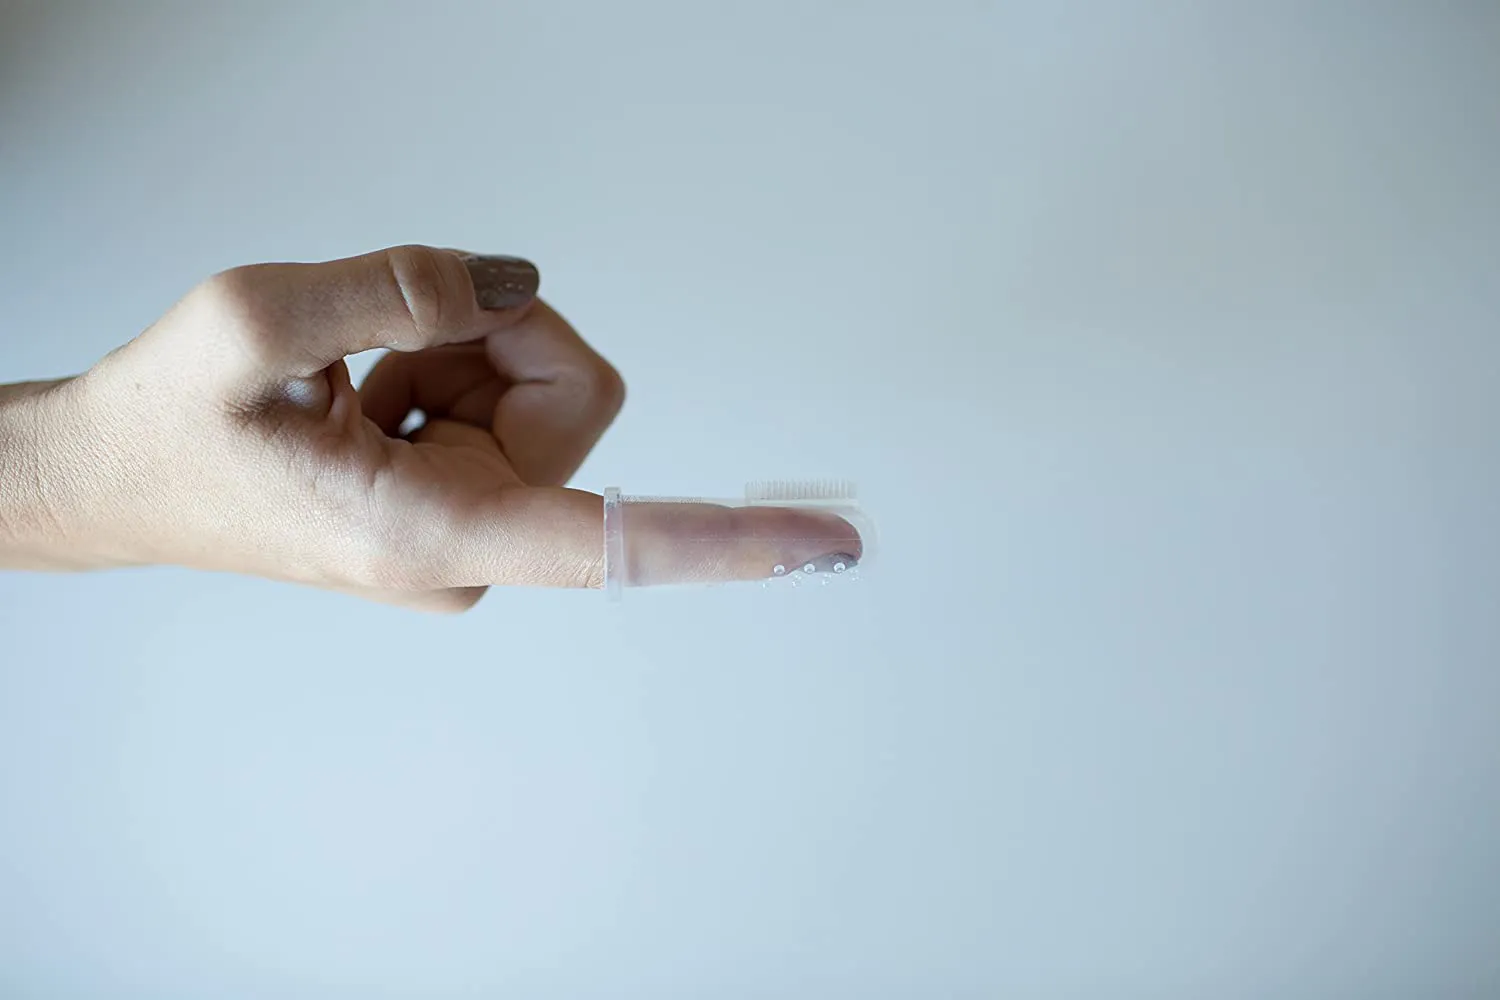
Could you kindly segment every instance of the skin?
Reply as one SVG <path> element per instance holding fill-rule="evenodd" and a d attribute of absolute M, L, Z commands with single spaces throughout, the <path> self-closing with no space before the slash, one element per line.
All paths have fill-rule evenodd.
<path fill-rule="evenodd" d="M 197 286 L 145 332 L 74 379 L 0 386 L 0 569 L 81 570 L 161 564 L 259 575 L 437 612 L 467 610 L 494 584 L 595 588 L 603 585 L 602 498 L 564 486 L 621 409 L 625 394 L 622 377 L 550 306 L 534 297 L 505 308 L 485 308 L 461 254 L 409 245 L 322 264 L 258 264 L 223 272 Z M 649 569 L 652 582 L 749 579 L 830 552 L 860 553 L 857 532 L 836 518 L 807 512 L 663 506 L 639 512 L 635 560 Z M 380 346 L 391 349 L 356 390 L 344 358 Z M 427 423 L 405 437 L 399 430 L 413 409 L 426 413 Z"/>

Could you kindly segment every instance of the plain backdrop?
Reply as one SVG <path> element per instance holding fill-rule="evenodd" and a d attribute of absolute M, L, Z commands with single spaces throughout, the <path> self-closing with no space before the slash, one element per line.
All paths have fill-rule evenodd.
<path fill-rule="evenodd" d="M 881 530 L 881 557 L 856 584 L 632 594 L 617 608 L 591 593 L 495 592 L 464 618 L 429 618 L 289 586 L 168 569 L 0 579 L 0 996 L 26 998 L 1495 996 L 1500 987 L 1500 5 L 1489 3 L 639 3 L 6 3 L 0 17 L 0 381 L 75 373 L 140 330 L 203 275 L 246 261 L 328 258 L 407 241 L 527 255 L 542 266 L 544 292 L 626 375 L 631 400 L 576 484 L 654 493 L 732 494 L 751 478 L 855 478 Z"/>

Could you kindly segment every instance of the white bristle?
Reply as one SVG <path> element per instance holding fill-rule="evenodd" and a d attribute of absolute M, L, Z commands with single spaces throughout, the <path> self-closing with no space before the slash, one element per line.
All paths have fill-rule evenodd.
<path fill-rule="evenodd" d="M 856 496 L 856 484 L 847 480 L 770 480 L 750 483 L 746 489 L 746 500 L 752 503 L 760 502 L 853 501 Z"/>

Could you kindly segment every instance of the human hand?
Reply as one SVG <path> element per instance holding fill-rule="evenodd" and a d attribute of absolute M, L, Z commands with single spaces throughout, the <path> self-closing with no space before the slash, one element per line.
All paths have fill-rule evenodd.
<path fill-rule="evenodd" d="M 600 496 L 563 487 L 619 411 L 625 394 L 620 376 L 556 312 L 535 297 L 539 275 L 523 261 L 407 246 L 327 263 L 254 265 L 224 272 L 198 286 L 147 331 L 75 380 L 13 389 L 0 403 L 0 563 L 36 568 L 79 568 L 166 563 L 296 581 L 431 610 L 467 609 L 493 584 L 599 587 L 603 577 Z M 733 579 L 764 577 L 771 565 L 813 556 L 796 548 L 810 538 L 833 538 L 839 551 L 858 553 L 857 533 L 825 516 L 811 532 L 806 511 L 692 511 L 683 506 L 640 521 L 661 543 L 643 546 L 658 578 Z M 356 391 L 344 357 L 380 346 L 391 349 Z M 427 415 L 423 426 L 403 437 L 399 430 L 414 409 Z"/>

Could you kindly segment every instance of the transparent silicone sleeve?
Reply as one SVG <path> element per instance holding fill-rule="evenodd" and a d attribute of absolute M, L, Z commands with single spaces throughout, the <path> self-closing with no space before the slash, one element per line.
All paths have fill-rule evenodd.
<path fill-rule="evenodd" d="M 751 484 L 741 498 L 720 498 L 624 495 L 617 487 L 604 491 L 604 574 L 606 595 L 617 601 L 626 588 L 671 585 L 704 585 L 737 581 L 853 577 L 874 555 L 874 527 L 847 483 L 772 482 Z"/>

